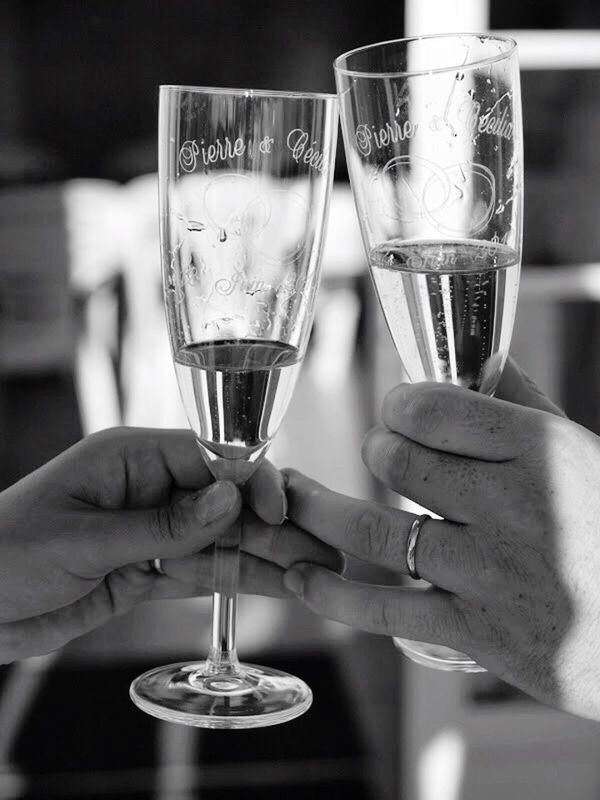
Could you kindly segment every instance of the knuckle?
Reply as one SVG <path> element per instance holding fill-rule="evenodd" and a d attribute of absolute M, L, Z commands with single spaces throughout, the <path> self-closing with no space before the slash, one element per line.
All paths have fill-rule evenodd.
<path fill-rule="evenodd" d="M 506 588 L 507 580 L 506 568 L 503 559 L 492 544 L 484 550 L 476 537 L 471 536 L 464 556 L 463 573 L 467 578 L 469 587 L 473 595 L 480 598 L 490 598 L 497 597 Z"/>
<path fill-rule="evenodd" d="M 466 602 L 458 598 L 454 598 L 455 614 L 456 644 L 465 649 L 474 651 L 486 648 L 491 644 L 491 639 L 496 637 L 496 626 L 491 624 L 490 615 L 487 607 L 478 603 Z"/>
<path fill-rule="evenodd" d="M 477 574 L 472 573 L 473 576 L 470 581 L 464 596 L 469 598 L 477 608 L 480 604 L 484 609 L 491 605 L 495 605 L 505 602 L 509 594 L 506 577 L 497 566 L 492 566 L 488 565 L 481 568 Z"/>
<path fill-rule="evenodd" d="M 489 562 L 480 568 L 479 575 L 479 582 L 486 595 L 492 597 L 497 597 L 505 589 L 507 582 L 507 576 L 506 572 L 499 564 Z"/>
<path fill-rule="evenodd" d="M 463 640 L 464 646 L 475 652 L 485 653 L 488 657 L 505 652 L 506 648 L 506 638 L 503 629 L 486 605 L 473 609 L 465 618 L 463 626 Z"/>
<path fill-rule="evenodd" d="M 579 459 L 585 450 L 587 441 L 586 433 L 567 418 L 544 412 L 540 412 L 522 438 L 526 444 L 522 454 L 523 471 L 537 482 L 537 478 L 548 462 L 549 453 L 558 460 L 564 460 L 568 463 L 575 459 Z"/>
<path fill-rule="evenodd" d="M 131 430 L 124 426 L 114 427 L 94 432 L 85 437 L 82 441 L 86 446 L 102 448 L 116 444 L 121 445 L 131 437 Z"/>
<path fill-rule="evenodd" d="M 531 582 L 530 565 L 544 559 L 544 553 L 540 552 L 524 539 L 509 538 L 501 531 L 499 536 L 485 538 L 485 553 L 484 578 L 488 584 L 499 589 L 503 587 L 514 588 L 522 585 L 529 586 Z"/>
<path fill-rule="evenodd" d="M 162 506 L 154 510 L 150 517 L 150 529 L 154 539 L 158 542 L 180 542 L 184 537 L 184 529 L 181 511 L 176 503 L 176 505 L 169 507 Z"/>
<path fill-rule="evenodd" d="M 580 437 L 579 435 L 580 429 L 574 426 L 572 422 L 566 418 L 553 415 L 545 415 L 543 418 L 543 437 L 546 441 L 555 442 L 558 449 L 566 453 L 583 444 L 586 436 Z"/>
<path fill-rule="evenodd" d="M 410 417 L 414 430 L 418 433 L 428 434 L 433 433 L 440 427 L 444 417 L 444 405 L 440 396 L 440 391 L 435 387 L 425 387 L 413 394 L 407 404 L 406 411 Z"/>
<path fill-rule="evenodd" d="M 389 518 L 381 511 L 372 507 L 368 507 L 360 510 L 358 514 L 352 516 L 348 522 L 346 534 L 351 546 L 359 553 L 363 553 L 376 561 L 384 559 L 388 560 L 393 549 L 394 537 Z"/>
<path fill-rule="evenodd" d="M 397 606 L 394 602 L 392 596 L 380 595 L 376 595 L 368 601 L 365 611 L 365 619 L 370 630 L 389 635 L 395 635 L 399 628 L 399 618 Z"/>
<path fill-rule="evenodd" d="M 288 552 L 289 539 L 288 535 L 283 534 L 280 528 L 273 527 L 269 532 L 267 546 L 267 552 L 266 554 L 270 560 L 276 563 L 285 563 Z"/>
<path fill-rule="evenodd" d="M 120 615 L 124 613 L 134 606 L 149 593 L 155 581 L 155 575 L 132 566 L 132 567 L 116 571 L 108 575 L 105 580 L 106 598 L 111 616 Z"/>
<path fill-rule="evenodd" d="M 483 549 L 474 535 L 467 540 L 468 544 L 466 548 L 465 559 L 466 563 L 464 565 L 466 573 L 471 575 L 477 581 L 477 585 L 482 587 L 488 593 L 491 587 L 495 588 L 502 583 L 503 566 L 500 554 L 496 553 L 493 545 Z"/>

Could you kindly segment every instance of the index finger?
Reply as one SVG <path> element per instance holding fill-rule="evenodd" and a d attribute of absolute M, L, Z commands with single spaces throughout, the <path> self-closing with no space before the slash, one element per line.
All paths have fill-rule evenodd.
<path fill-rule="evenodd" d="M 284 478 L 280 471 L 273 466 L 266 458 L 248 482 L 245 491 L 245 499 L 259 517 L 269 524 L 278 525 L 283 522 L 287 513 L 287 502 Z"/>
<path fill-rule="evenodd" d="M 206 465 L 195 435 L 188 430 L 173 430 L 124 428 L 116 429 L 115 433 L 128 461 L 129 478 L 134 477 L 138 485 L 153 486 L 157 469 L 162 468 L 169 474 L 172 483 L 171 495 L 178 490 L 193 491 L 213 483 L 215 479 Z M 263 520 L 271 524 L 282 523 L 287 511 L 287 505 L 283 476 L 269 461 L 264 460 L 246 485 L 246 496 L 248 503 Z"/>
<path fill-rule="evenodd" d="M 295 470 L 283 470 L 288 478 L 289 519 L 296 525 L 336 548 L 371 563 L 380 565 L 407 575 L 407 546 L 409 533 L 416 518 L 414 514 L 374 502 L 355 499 L 332 491 Z M 431 518 L 423 525 L 420 532 L 416 557 L 418 573 L 425 579 L 447 590 L 456 591 L 468 584 L 470 574 L 481 561 L 478 542 L 462 525 Z"/>
<path fill-rule="evenodd" d="M 533 438 L 537 438 L 543 426 L 543 412 L 515 404 L 455 386 L 441 383 L 419 383 L 415 384 L 402 384 L 391 390 L 384 400 L 382 418 L 387 428 L 429 448 L 485 461 L 498 462 L 510 460 L 519 456 L 530 448 Z"/>
<path fill-rule="evenodd" d="M 464 613 L 449 593 L 432 588 L 423 591 L 415 588 L 371 585 L 350 581 L 321 567 L 308 564 L 299 564 L 285 574 L 285 585 L 300 596 L 304 604 L 317 614 L 369 632 L 440 644 L 465 650 L 463 643 L 468 644 L 468 626 Z"/>
<path fill-rule="evenodd" d="M 102 508 L 142 508 L 168 501 L 170 495 L 179 490 L 193 491 L 206 486 L 213 480 L 202 456 L 195 437 L 191 431 L 120 427 L 101 431 L 90 435 L 51 462 L 64 476 L 63 492 L 65 487 L 76 498 Z"/>

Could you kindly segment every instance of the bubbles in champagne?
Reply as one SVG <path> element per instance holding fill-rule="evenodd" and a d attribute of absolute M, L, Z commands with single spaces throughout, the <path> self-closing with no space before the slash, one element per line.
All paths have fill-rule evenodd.
<path fill-rule="evenodd" d="M 460 241 L 407 241 L 393 240 L 374 249 L 370 255 L 372 274 L 389 329 L 410 381 L 432 380 L 452 383 L 493 394 L 508 352 L 517 301 L 520 264 L 518 255 L 512 248 L 498 243 L 472 240 Z"/>

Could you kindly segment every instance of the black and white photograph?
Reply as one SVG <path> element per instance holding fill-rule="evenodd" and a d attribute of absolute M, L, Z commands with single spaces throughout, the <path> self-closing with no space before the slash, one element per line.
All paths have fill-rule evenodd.
<path fill-rule="evenodd" d="M 0 0 L 0 800 L 600 800 L 600 7 L 596 0 L 302 0 Z"/>

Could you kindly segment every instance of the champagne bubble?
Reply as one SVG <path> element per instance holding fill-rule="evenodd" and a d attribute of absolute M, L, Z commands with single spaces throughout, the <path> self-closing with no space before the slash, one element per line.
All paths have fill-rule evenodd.
<path fill-rule="evenodd" d="M 483 378 L 482 366 L 497 353 L 506 354 L 510 330 L 507 337 L 502 335 L 502 324 L 511 325 L 518 281 L 518 261 L 516 252 L 498 242 L 466 241 L 425 241 L 416 243 L 389 242 L 371 253 L 370 258 L 376 285 L 394 341 L 411 380 L 442 380 L 477 389 Z M 409 256 L 422 267 L 412 271 L 408 265 Z M 394 266 L 388 264 L 392 253 Z"/>

